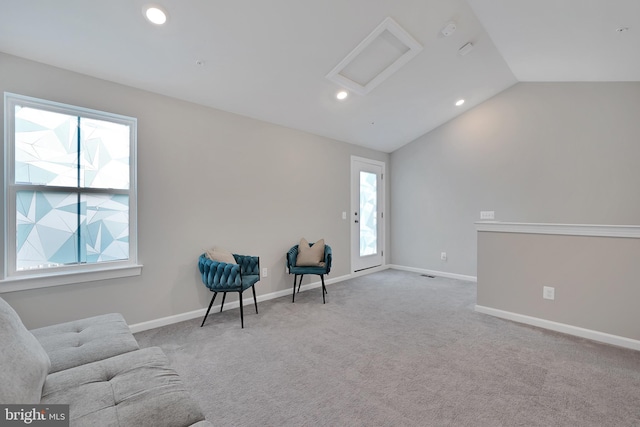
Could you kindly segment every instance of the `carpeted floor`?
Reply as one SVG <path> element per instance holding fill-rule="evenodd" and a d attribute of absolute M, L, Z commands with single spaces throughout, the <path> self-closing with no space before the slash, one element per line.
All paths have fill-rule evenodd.
<path fill-rule="evenodd" d="M 202 329 L 198 319 L 135 334 L 142 347 L 161 346 L 214 426 L 622 426 L 640 426 L 640 353 L 494 318 L 474 312 L 476 286 L 472 283 L 440 278 L 427 278 L 414 273 L 388 270 L 328 286 L 327 304 L 323 306 L 320 288 L 298 294 L 295 305 L 288 296 L 259 304 L 259 315 L 251 305 L 245 308 L 245 329 L 240 329 L 238 309 L 211 314 Z"/>

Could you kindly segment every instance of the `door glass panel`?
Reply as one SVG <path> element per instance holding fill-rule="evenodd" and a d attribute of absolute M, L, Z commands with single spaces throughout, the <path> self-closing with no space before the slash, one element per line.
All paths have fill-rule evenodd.
<path fill-rule="evenodd" d="M 377 253 L 377 177 L 375 173 L 360 171 L 360 216 L 359 220 L 360 228 L 360 256 L 373 255 Z"/>

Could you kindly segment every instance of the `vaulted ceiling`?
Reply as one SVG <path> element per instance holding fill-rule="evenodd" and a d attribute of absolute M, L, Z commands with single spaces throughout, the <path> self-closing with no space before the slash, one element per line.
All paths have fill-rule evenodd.
<path fill-rule="evenodd" d="M 0 0 L 0 51 L 85 74 L 389 153 L 520 81 L 640 81 L 640 0 L 266 0 L 158 0 L 154 2 L 167 12 L 168 20 L 162 27 L 149 23 L 143 15 L 146 0 Z M 415 56 L 364 95 L 350 90 L 349 96 L 340 102 L 335 96 L 344 86 L 325 77 L 389 16 L 421 47 Z M 406 52 L 407 48 L 388 32 L 370 45 L 379 49 L 365 50 L 348 76 L 365 83 Z M 446 37 L 442 31 L 450 23 L 455 23 L 455 31 Z M 463 56 L 458 50 L 470 41 L 473 48 Z M 464 98 L 463 106 L 454 104 Z"/>

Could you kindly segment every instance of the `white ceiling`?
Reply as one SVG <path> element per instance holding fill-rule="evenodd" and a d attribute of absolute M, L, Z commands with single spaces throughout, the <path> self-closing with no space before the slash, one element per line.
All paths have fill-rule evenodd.
<path fill-rule="evenodd" d="M 161 27 L 147 23 L 141 11 L 147 0 L 0 0 L 0 51 L 150 91 L 387 152 L 391 152 L 519 81 L 640 81 L 640 0 L 406 0 L 233 0 L 156 0 L 169 13 L 168 23 Z M 334 98 L 340 87 L 324 77 L 387 17 L 393 17 L 424 49 L 407 64 L 366 95 L 351 94 L 344 102 Z M 447 38 L 439 30 L 450 20 L 456 21 L 457 31 Z M 471 40 L 476 48 L 466 56 L 457 55 L 457 49 Z M 460 97 L 467 100 L 461 108 L 453 105 Z M 629 31 L 615 32 L 619 27 L 629 27 Z"/>

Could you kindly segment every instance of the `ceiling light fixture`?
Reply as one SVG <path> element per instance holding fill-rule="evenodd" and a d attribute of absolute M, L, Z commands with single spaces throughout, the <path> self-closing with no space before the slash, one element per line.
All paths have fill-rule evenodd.
<path fill-rule="evenodd" d="M 465 100 L 463 99 L 458 100 L 455 104 L 456 106 L 460 106 L 464 104 Z"/>
<path fill-rule="evenodd" d="M 339 100 L 343 100 L 347 98 L 348 96 L 348 92 L 346 91 L 341 91 L 337 93 L 336 98 Z"/>
<path fill-rule="evenodd" d="M 167 14 L 163 10 L 156 6 L 153 6 L 145 8 L 144 13 L 145 17 L 152 23 L 156 25 L 161 25 L 165 23 L 167 19 Z"/>

